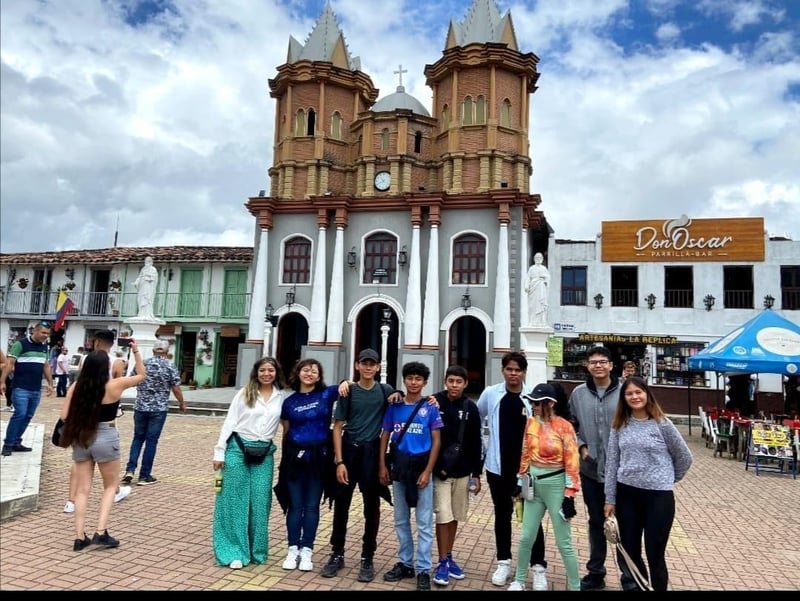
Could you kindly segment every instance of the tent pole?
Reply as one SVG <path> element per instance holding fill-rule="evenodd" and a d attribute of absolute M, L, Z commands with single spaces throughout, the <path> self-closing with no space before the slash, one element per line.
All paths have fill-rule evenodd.
<path fill-rule="evenodd" d="M 688 410 L 688 424 L 689 422 L 688 431 L 690 438 L 692 434 L 692 417 L 691 394 L 691 371 L 690 376 L 687 380 L 687 388 Z"/>

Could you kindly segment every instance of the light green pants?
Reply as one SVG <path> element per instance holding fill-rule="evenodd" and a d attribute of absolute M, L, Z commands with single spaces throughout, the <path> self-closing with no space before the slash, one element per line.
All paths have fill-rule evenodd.
<path fill-rule="evenodd" d="M 554 536 L 567 573 L 568 590 L 580 590 L 578 558 L 572 543 L 570 522 L 563 519 L 559 513 L 564 498 L 566 475 L 562 473 L 542 480 L 535 480 L 533 500 L 524 502 L 524 513 L 518 553 L 515 580 L 523 585 L 526 581 L 532 548 L 545 511 L 549 514 Z M 535 467 L 530 467 L 531 476 L 540 476 L 555 470 Z"/>

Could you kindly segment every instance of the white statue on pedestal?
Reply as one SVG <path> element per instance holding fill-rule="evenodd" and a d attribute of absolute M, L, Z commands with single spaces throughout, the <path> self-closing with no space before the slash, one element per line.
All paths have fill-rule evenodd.
<path fill-rule="evenodd" d="M 138 309 L 137 318 L 153 320 L 155 319 L 153 312 L 153 303 L 158 280 L 158 271 L 153 265 L 153 261 L 152 257 L 145 257 L 145 263 L 133 284 L 137 291 L 137 297 Z"/>
<path fill-rule="evenodd" d="M 547 317 L 549 286 L 551 277 L 548 270 L 543 264 L 543 254 L 538 252 L 534 256 L 534 263 L 528 270 L 524 286 L 524 290 L 527 294 L 528 312 L 528 325 L 532 327 L 547 327 Z"/>

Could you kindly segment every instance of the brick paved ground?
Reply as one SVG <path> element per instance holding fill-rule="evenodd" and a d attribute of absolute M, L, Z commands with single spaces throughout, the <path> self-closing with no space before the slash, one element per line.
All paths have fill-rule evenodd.
<path fill-rule="evenodd" d="M 109 531 L 122 541 L 116 550 L 72 551 L 72 517 L 62 512 L 68 486 L 69 452 L 44 443 L 39 510 L 0 523 L 0 590 L 62 589 L 165 590 L 414 590 L 415 582 L 385 583 L 380 576 L 396 562 L 396 539 L 393 531 L 391 507 L 383 504 L 379 548 L 375 561 L 378 577 L 370 584 L 356 582 L 362 528 L 359 494 L 355 493 L 345 568 L 336 579 L 324 579 L 317 574 L 327 556 L 332 512 L 324 507 L 314 555 L 315 572 L 284 571 L 280 566 L 285 554 L 285 521 L 275 501 L 270 526 L 270 556 L 266 564 L 235 571 L 214 565 L 210 544 L 210 525 L 214 499 L 211 454 L 221 423 L 221 417 L 171 414 L 167 421 L 153 472 L 160 482 L 150 487 L 134 487 L 132 495 L 114 507 Z M 737 460 L 713 457 L 695 427 L 690 438 L 686 426 L 680 426 L 696 458 L 686 480 L 677 486 L 677 514 L 668 549 L 672 590 L 800 590 L 800 518 L 800 479 L 774 474 L 756 476 Z M 439 590 L 504 590 L 493 586 L 490 579 L 495 567 L 491 504 L 487 489 L 472 501 L 468 521 L 459 531 L 456 554 L 468 577 Z M 553 590 L 565 590 L 564 570 L 547 523 L 548 582 Z M 579 500 L 573 536 L 583 572 L 588 550 L 584 508 Z M 56 402 L 44 399 L 35 421 L 50 425 L 56 420 Z M 121 420 L 124 458 L 128 448 L 133 419 L 129 411 Z M 96 515 L 100 481 L 97 474 L 89 511 L 89 530 Z M 617 570 L 609 553 L 609 589 L 618 589 Z"/>

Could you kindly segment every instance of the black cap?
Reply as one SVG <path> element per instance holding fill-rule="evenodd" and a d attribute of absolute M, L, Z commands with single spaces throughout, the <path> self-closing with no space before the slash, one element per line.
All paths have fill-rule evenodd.
<path fill-rule="evenodd" d="M 543 383 L 537 385 L 529 396 L 533 400 L 551 400 L 555 403 L 558 403 L 557 394 L 553 386 L 549 384 Z"/>
<path fill-rule="evenodd" d="M 370 360 L 376 363 L 380 363 L 380 358 L 378 354 L 375 350 L 367 348 L 361 351 L 358 356 L 358 362 Z"/>

